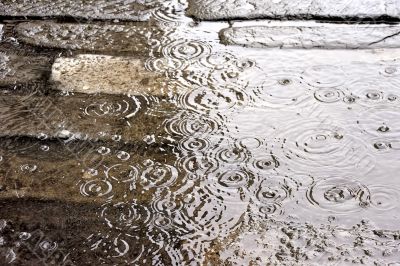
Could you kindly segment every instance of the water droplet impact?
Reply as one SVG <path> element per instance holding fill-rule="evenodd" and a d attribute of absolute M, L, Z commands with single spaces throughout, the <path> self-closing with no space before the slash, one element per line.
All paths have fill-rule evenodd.
<path fill-rule="evenodd" d="M 370 205 L 371 194 L 368 188 L 359 182 L 350 180 L 346 178 L 331 177 L 315 182 L 307 192 L 307 197 L 311 204 L 312 204 L 328 211 L 343 214 L 347 214 L 361 211 Z"/>
<path fill-rule="evenodd" d="M 125 161 L 130 159 L 130 154 L 124 151 L 119 151 L 117 154 L 117 156 L 120 160 Z"/>
<path fill-rule="evenodd" d="M 99 154 L 103 155 L 107 155 L 110 154 L 111 150 L 111 149 L 108 148 L 103 146 L 104 147 L 101 147 L 97 150 Z"/>

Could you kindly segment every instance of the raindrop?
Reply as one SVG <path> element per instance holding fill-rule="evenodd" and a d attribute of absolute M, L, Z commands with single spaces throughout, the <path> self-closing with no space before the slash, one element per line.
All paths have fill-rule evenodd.
<path fill-rule="evenodd" d="M 359 182 L 350 180 L 346 178 L 331 177 L 329 178 L 323 179 L 313 184 L 307 192 L 307 197 L 310 203 L 328 211 L 343 214 L 349 214 L 349 213 L 361 211 L 370 205 L 371 194 L 368 188 Z"/>
<path fill-rule="evenodd" d="M 103 147 L 98 148 L 98 150 L 97 150 L 99 154 L 104 155 L 106 155 L 110 153 L 111 151 L 112 150 L 106 147 L 102 146 Z"/>
<path fill-rule="evenodd" d="M 130 154 L 124 151 L 119 151 L 117 154 L 117 156 L 120 160 L 125 161 L 129 159 L 130 159 Z"/>
<path fill-rule="evenodd" d="M 110 194 L 112 190 L 112 186 L 111 183 L 105 180 L 90 180 L 80 186 L 80 191 L 83 196 L 92 197 L 101 197 L 106 196 Z"/>

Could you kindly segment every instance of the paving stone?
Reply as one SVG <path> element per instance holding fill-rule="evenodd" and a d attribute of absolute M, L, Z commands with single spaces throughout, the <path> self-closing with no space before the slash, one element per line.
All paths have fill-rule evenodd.
<path fill-rule="evenodd" d="M 240 45 L 248 47 L 267 48 L 275 47 L 286 48 L 324 48 L 328 49 L 359 48 L 396 48 L 400 47 L 400 26 L 394 26 L 352 25 L 331 25 L 308 26 L 257 26 L 235 27 L 225 29 L 221 31 L 220 35 L 222 43 L 229 45 Z"/>
<path fill-rule="evenodd" d="M 117 94 L 146 95 L 150 95 L 165 96 L 174 89 L 169 87 L 171 81 L 159 73 L 148 71 L 145 67 L 145 62 L 140 59 L 125 57 L 118 57 L 98 55 L 81 55 L 74 58 L 60 58 L 55 61 L 52 71 L 52 81 L 56 84 L 55 88 L 59 90 L 85 93 L 92 94 L 96 93 Z"/>
<path fill-rule="evenodd" d="M 36 140 L 28 138 L 0 138 L 0 154 L 1 158 L 0 179 L 0 199 L 7 199 L 26 198 L 77 203 L 89 203 L 102 204 L 109 200 L 120 202 L 134 190 L 138 187 L 142 187 L 144 193 L 136 198 L 146 201 L 146 196 L 151 197 L 158 183 L 150 184 L 146 178 L 154 173 L 145 171 L 147 165 L 150 161 L 159 167 L 168 170 L 170 166 L 176 159 L 173 153 L 141 149 L 132 146 L 108 143 L 93 143 L 85 141 L 63 142 L 48 140 Z M 174 178 L 173 182 L 179 182 L 174 170 L 173 175 L 165 178 Z"/>
<path fill-rule="evenodd" d="M 0 15 L 3 16 L 54 17 L 71 17 L 87 19 L 113 19 L 137 21 L 146 21 L 150 16 L 151 12 L 155 9 L 158 4 L 157 1 L 145 0 L 114 0 L 110 1 L 106 0 L 78 0 L 74 1 L 54 0 L 2 0 L 0 4 Z"/>
<path fill-rule="evenodd" d="M 400 19 L 400 5 L 398 1 L 394 0 L 364 0 L 356 1 L 342 0 L 336 1 L 314 0 L 279 0 L 275 1 L 269 0 L 206 0 L 202 1 L 194 0 L 189 0 L 188 16 L 189 15 L 201 20 L 247 19 L 264 18 L 341 18 L 345 19 L 352 18 L 361 18 L 374 19 L 387 16 Z"/>
<path fill-rule="evenodd" d="M 151 40 L 161 34 L 161 30 L 146 23 L 138 22 L 134 24 L 118 25 L 103 24 L 99 23 L 87 24 L 83 24 L 44 22 L 28 22 L 17 25 L 17 30 L 19 39 L 26 43 L 38 46 L 67 49 L 89 51 L 97 51 L 106 52 L 115 51 L 121 53 L 127 52 L 136 53 L 147 55 L 151 46 Z"/>
<path fill-rule="evenodd" d="M 135 260 L 135 265 L 147 265 L 154 257 L 154 253 L 157 252 L 157 261 L 170 266 L 173 262 L 168 255 L 167 251 L 161 251 L 158 243 L 154 241 L 147 235 L 148 231 L 147 227 L 152 216 L 142 210 L 148 210 L 135 203 L 121 203 L 109 206 L 105 205 L 104 210 L 107 206 L 113 210 L 106 213 L 109 224 L 98 216 L 104 216 L 101 212 L 101 206 L 93 204 L 84 204 L 46 200 L 15 198 L 17 199 L 0 200 L 1 231 L 0 236 L 4 241 L 0 248 L 0 260 L 4 264 L 12 264 L 24 266 L 33 265 L 58 265 L 63 266 L 96 265 L 100 264 L 111 265 L 125 265 Z M 126 246 L 130 247 L 128 252 L 123 256 L 117 256 L 122 252 L 126 251 Z M 135 237 L 120 237 L 128 232 Z M 138 253 L 142 256 L 141 260 L 137 259 Z M 121 226 L 113 226 L 119 221 Z"/>
<path fill-rule="evenodd" d="M 152 102 L 142 97 L 133 98 L 115 95 L 75 95 L 71 96 L 51 95 L 42 96 L 36 95 L 15 96 L 3 93 L 0 97 L 0 116 L 3 120 L 0 124 L 0 136 L 20 136 L 66 140 L 85 140 L 130 143 L 143 147 L 148 146 L 146 138 L 152 135 L 156 136 L 154 142 L 161 145 L 157 140 L 166 134 L 164 130 L 163 122 L 174 114 L 174 108 L 164 103 Z M 159 112 L 157 116 L 150 112 L 161 108 L 165 112 Z"/>
<path fill-rule="evenodd" d="M 51 63 L 49 58 L 41 57 L 34 57 L 22 56 L 11 54 L 7 54 L 0 52 L 0 86 L 4 86 L 20 84 L 36 81 L 43 79 L 44 75 L 45 75 L 51 71 Z"/>

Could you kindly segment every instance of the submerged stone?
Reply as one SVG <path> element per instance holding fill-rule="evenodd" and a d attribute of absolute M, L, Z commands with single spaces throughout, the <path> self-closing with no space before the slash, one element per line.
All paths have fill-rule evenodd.
<path fill-rule="evenodd" d="M 75 203 L 104 203 L 110 199 L 114 202 L 119 202 L 128 196 L 136 186 L 143 186 L 142 201 L 152 200 L 152 193 L 161 182 L 148 185 L 148 180 L 140 178 L 145 174 L 144 169 L 148 159 L 163 169 L 169 167 L 168 162 L 173 163 L 175 156 L 171 153 L 164 153 L 153 150 L 145 150 L 132 146 L 115 143 L 95 143 L 87 141 L 75 141 L 65 142 L 54 140 L 35 140 L 27 138 L 0 138 L 0 154 L 3 155 L 0 184 L 2 188 L 0 192 L 0 200 L 26 198 L 41 200 L 48 200 Z M 119 156 L 123 152 L 129 156 L 128 160 Z M 174 175 L 172 180 L 176 181 L 178 177 Z"/>
<path fill-rule="evenodd" d="M 143 54 L 148 54 L 150 49 L 150 41 L 157 36 L 161 31 L 155 27 L 151 26 L 147 23 L 140 23 L 121 25 L 99 24 L 101 23 L 91 24 L 82 24 L 43 22 L 28 22 L 17 25 L 17 30 L 19 39 L 26 43 L 34 45 L 55 48 L 90 51 L 101 51 L 103 52 L 116 51 L 121 53 L 128 52 Z"/>
<path fill-rule="evenodd" d="M 86 93 L 91 94 L 97 93 L 114 94 L 149 95 L 166 96 L 170 91 L 169 85 L 170 81 L 166 77 L 159 73 L 149 71 L 145 68 L 145 64 L 144 60 L 127 57 L 118 57 L 99 55 L 81 55 L 74 58 L 60 58 L 55 61 L 52 71 L 52 80 L 55 84 L 58 90 Z"/>
<path fill-rule="evenodd" d="M 51 67 L 50 59 L 43 57 L 32 57 L 22 56 L 11 54 L 0 53 L 0 86 L 4 86 L 20 84 L 41 80 L 45 74 L 50 71 Z"/>
<path fill-rule="evenodd" d="M 400 26 L 352 25 L 334 25 L 294 26 L 257 26 L 235 27 L 222 30 L 220 34 L 221 42 L 227 45 L 239 45 L 248 47 L 265 48 L 271 48 L 275 47 L 284 48 L 324 48 L 328 49 L 381 48 L 396 48 L 400 47 Z"/>
<path fill-rule="evenodd" d="M 140 97 L 132 97 L 109 95 L 75 95 L 71 96 L 53 95 L 42 96 L 36 95 L 13 96 L 5 94 L 0 96 L 0 115 L 2 119 L 0 126 L 0 137 L 20 136 L 31 137 L 38 139 L 58 139 L 64 141 L 84 140 L 113 142 L 118 143 L 134 143 L 140 146 L 148 146 L 144 139 L 146 135 L 155 135 L 160 136 L 164 135 L 162 123 L 173 114 L 168 105 Z M 151 114 L 151 110 L 162 109 L 166 111 L 156 116 Z M 160 145 L 159 141 L 154 145 Z"/>
<path fill-rule="evenodd" d="M 3 0 L 0 4 L 0 16 L 20 16 L 43 17 L 71 17 L 87 19 L 115 19 L 135 21 L 147 21 L 151 13 L 156 7 L 158 5 L 157 1 L 143 0 L 115 0 L 111 1 L 103 0 L 94 0 L 90 1 L 82 0 L 71 1 L 57 0 L 35 0 L 31 1 L 25 0 Z"/>
<path fill-rule="evenodd" d="M 330 1 L 320 0 L 302 0 L 298 1 L 288 0 L 269 1 L 261 0 L 245 0 L 241 1 L 233 0 L 206 0 L 202 1 L 194 0 L 189 0 L 189 4 L 188 15 L 189 15 L 201 20 L 243 19 L 268 18 L 305 18 L 314 17 L 319 18 L 323 17 L 330 18 L 344 18 L 342 19 L 355 18 L 371 19 L 388 16 L 396 18 L 400 18 L 400 7 L 396 1 L 386 0 L 385 1 L 375 0 L 347 1 L 349 0 Z"/>

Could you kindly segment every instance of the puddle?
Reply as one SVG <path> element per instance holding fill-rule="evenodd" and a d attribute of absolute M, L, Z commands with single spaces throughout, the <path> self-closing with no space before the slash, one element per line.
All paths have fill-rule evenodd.
<path fill-rule="evenodd" d="M 218 32 L 230 25 L 226 22 L 196 22 L 185 16 L 186 1 L 138 1 L 151 6 L 149 22 L 107 21 L 108 17 L 120 17 L 110 6 L 104 6 L 105 18 L 100 21 L 62 19 L 52 6 L 48 19 L 41 18 L 43 10 L 38 7 L 29 18 L 15 14 L 19 20 L 8 17 L 1 22 L 3 34 L 0 44 L 0 194 L 0 264 L 5 265 L 345 265 L 353 264 L 392 265 L 400 264 L 399 207 L 397 203 L 400 197 L 399 164 L 399 121 L 400 49 L 363 50 L 285 49 L 264 49 L 221 45 Z M 86 14 L 86 4 L 78 16 L 97 18 L 103 14 Z"/>

